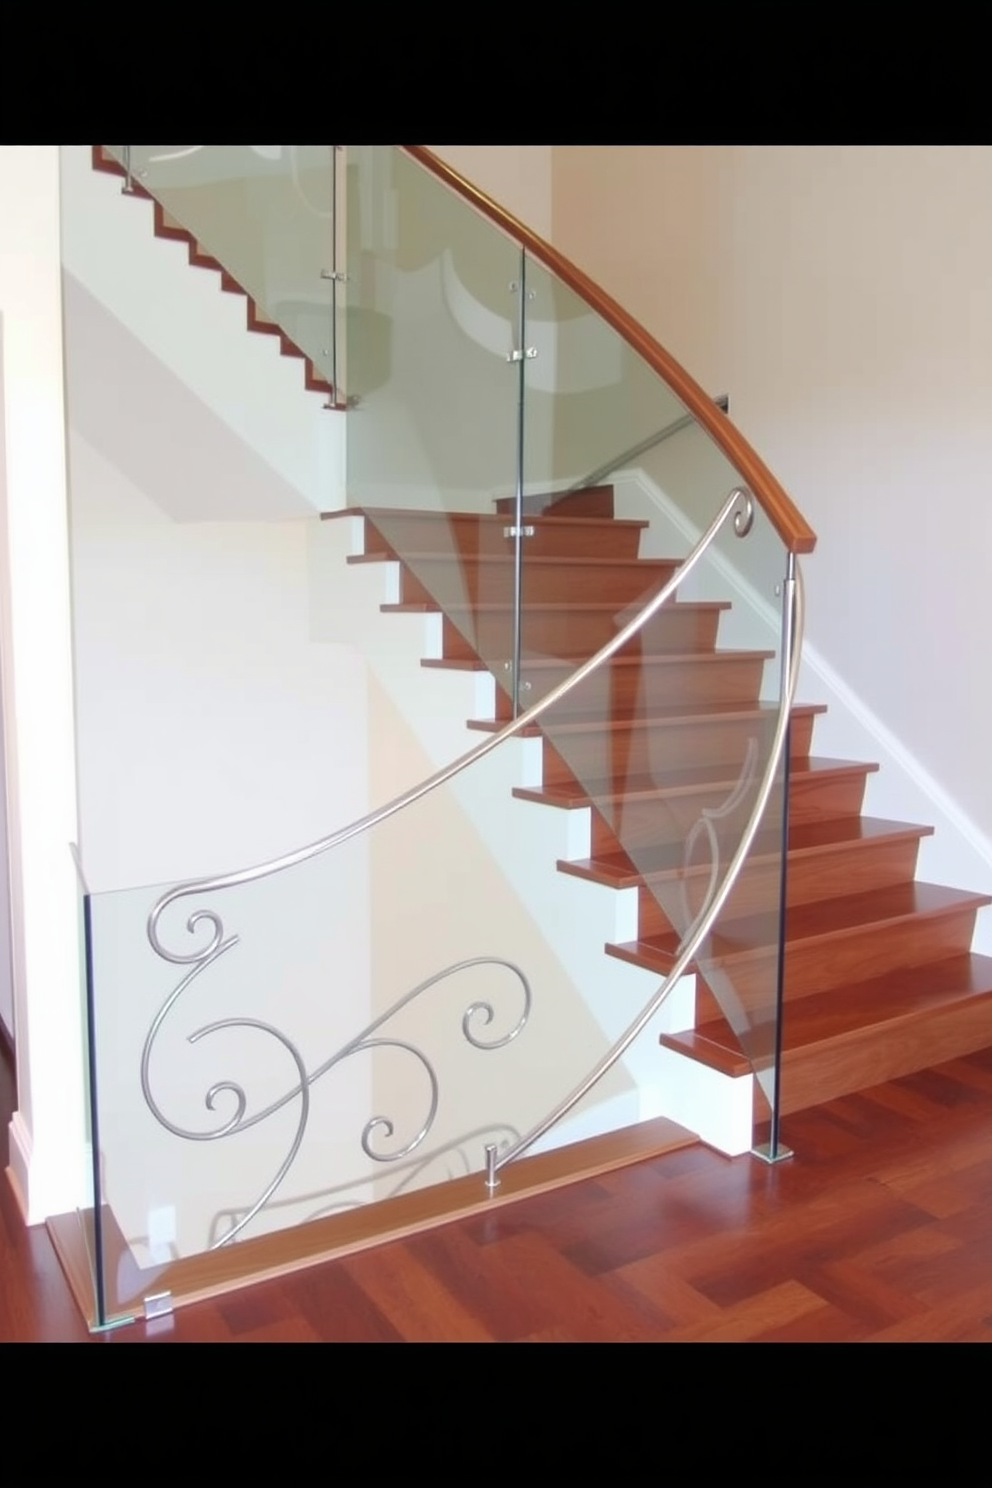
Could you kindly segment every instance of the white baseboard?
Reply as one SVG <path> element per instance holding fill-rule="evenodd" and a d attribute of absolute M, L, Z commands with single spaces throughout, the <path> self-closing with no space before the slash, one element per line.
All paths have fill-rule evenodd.
<path fill-rule="evenodd" d="M 10 1164 L 6 1172 L 26 1224 L 38 1225 L 51 1215 L 91 1205 L 92 1201 L 90 1190 L 91 1148 L 87 1142 L 81 1145 L 74 1168 L 66 1161 L 66 1143 L 59 1143 L 50 1156 L 40 1151 L 21 1113 L 17 1111 L 13 1115 L 8 1128 Z"/>
<path fill-rule="evenodd" d="M 30 1224 L 29 1181 L 32 1145 L 31 1135 L 23 1121 L 20 1112 L 14 1112 L 8 1128 L 10 1165 L 7 1171 L 10 1183 L 25 1222 Z"/>

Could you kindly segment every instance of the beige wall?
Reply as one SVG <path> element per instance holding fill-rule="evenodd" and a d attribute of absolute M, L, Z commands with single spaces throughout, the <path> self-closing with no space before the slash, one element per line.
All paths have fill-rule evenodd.
<path fill-rule="evenodd" d="M 553 242 L 645 324 L 703 385 L 717 389 L 719 329 L 723 315 L 722 296 L 728 253 L 724 191 L 731 151 L 705 147 L 670 148 L 654 146 L 557 146 L 553 162 Z"/>
<path fill-rule="evenodd" d="M 543 236 L 550 238 L 552 229 L 552 160 L 554 147 L 547 145 L 434 145 L 428 146 L 461 173 Z"/>
<path fill-rule="evenodd" d="M 609 147 L 555 148 L 553 219 L 555 242 L 635 312 L 705 386 L 731 395 L 733 417 L 790 492 L 820 535 L 818 550 L 808 563 L 809 640 L 893 736 L 987 843 L 992 830 L 992 797 L 986 745 L 991 706 L 982 649 L 992 536 L 992 422 L 989 411 L 992 358 L 992 147 Z"/>

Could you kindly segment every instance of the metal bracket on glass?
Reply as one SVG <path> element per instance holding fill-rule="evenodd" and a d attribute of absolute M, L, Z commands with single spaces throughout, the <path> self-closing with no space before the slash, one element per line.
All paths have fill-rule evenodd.
<path fill-rule="evenodd" d="M 487 1190 L 491 1195 L 498 1188 L 500 1181 L 497 1175 L 496 1164 L 498 1152 L 497 1144 L 491 1143 L 485 1146 L 486 1172 L 485 1185 Z"/>
<path fill-rule="evenodd" d="M 157 1294 L 146 1296 L 143 1301 L 144 1316 L 146 1321 L 172 1315 L 173 1311 L 173 1299 L 171 1291 L 164 1291 Z"/>
<path fill-rule="evenodd" d="M 751 1155 L 770 1166 L 794 1157 L 794 1151 L 780 1143 L 776 1144 L 773 1151 L 773 1145 L 770 1141 L 759 1144 L 751 1149 Z"/>
<path fill-rule="evenodd" d="M 512 364 L 531 359 L 536 359 L 538 352 L 536 347 L 529 347 L 524 350 L 516 349 L 510 352 L 507 356 L 507 361 Z"/>
<path fill-rule="evenodd" d="M 529 680 L 521 679 L 517 685 L 516 692 L 517 701 L 522 704 L 527 694 L 533 692 L 533 683 Z M 511 673 L 515 670 L 513 661 L 504 661 L 503 666 L 504 672 Z M 512 684 L 510 689 L 512 693 Z"/>
<path fill-rule="evenodd" d="M 536 529 L 531 525 L 521 527 L 513 526 L 504 527 L 503 532 L 504 538 L 512 539 L 533 537 Z"/>
<path fill-rule="evenodd" d="M 340 283 L 344 283 L 348 282 L 348 276 L 344 272 L 333 270 L 322 269 L 320 272 L 320 279 Z"/>

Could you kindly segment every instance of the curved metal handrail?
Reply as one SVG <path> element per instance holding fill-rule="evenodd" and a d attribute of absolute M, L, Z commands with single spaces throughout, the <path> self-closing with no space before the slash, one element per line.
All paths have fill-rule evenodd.
<path fill-rule="evenodd" d="M 223 928 L 218 916 L 211 910 L 196 911 L 186 923 L 191 934 L 202 921 L 212 926 L 213 936 L 209 946 L 183 955 L 168 949 L 159 939 L 158 926 L 165 909 L 180 899 L 240 886 L 274 875 L 323 854 L 365 832 L 434 791 L 529 726 L 606 662 L 646 625 L 671 598 L 696 567 L 731 517 L 736 535 L 745 538 L 753 523 L 754 507 L 752 493 L 745 487 L 734 487 L 694 549 L 653 599 L 621 630 L 597 652 L 536 703 L 477 746 L 394 799 L 343 828 L 287 854 L 232 873 L 186 881 L 167 891 L 152 907 L 147 922 L 147 936 L 158 956 L 178 966 L 198 963 L 222 944 Z"/>
<path fill-rule="evenodd" d="M 740 432 L 716 406 L 706 392 L 675 359 L 638 321 L 568 258 L 426 147 L 406 144 L 399 148 L 477 209 L 557 277 L 615 330 L 671 389 L 714 440 L 749 486 L 789 552 L 806 554 L 815 548 L 816 534 L 775 477 Z"/>

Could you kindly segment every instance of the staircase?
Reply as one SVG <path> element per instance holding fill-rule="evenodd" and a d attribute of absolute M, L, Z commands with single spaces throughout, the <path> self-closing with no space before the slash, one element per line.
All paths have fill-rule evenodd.
<path fill-rule="evenodd" d="M 992 959 L 970 954 L 976 914 L 992 897 L 916 881 L 918 846 L 933 828 L 865 816 L 862 802 L 873 763 L 820 758 L 812 752 L 815 717 L 826 709 L 808 705 L 793 708 L 790 751 L 788 863 L 781 1110 L 796 1111 L 992 1044 Z M 717 646 L 719 621 L 729 603 L 677 603 L 663 610 L 641 646 L 609 662 L 607 710 L 593 717 L 582 687 L 564 701 L 573 714 L 567 761 L 544 739 L 542 785 L 514 790 L 517 797 L 549 810 L 591 810 L 591 857 L 557 862 L 557 870 L 617 891 L 634 888 L 638 894 L 637 938 L 604 946 L 605 954 L 666 977 L 676 960 L 679 937 L 664 912 L 662 886 L 680 877 L 684 839 L 704 807 L 724 802 L 736 782 L 746 728 L 760 710 L 759 688 L 766 652 L 724 651 Z M 677 565 L 636 556 L 644 524 L 615 518 L 612 488 L 600 486 L 530 512 L 523 670 L 537 699 L 616 633 L 632 607 L 663 583 Z M 442 656 L 421 663 L 430 669 L 487 670 L 480 652 L 493 655 L 506 606 L 486 599 L 501 588 L 490 575 L 511 561 L 504 516 L 364 510 L 365 550 L 350 563 L 399 562 L 401 597 L 383 611 L 442 613 Z M 778 839 L 774 832 L 758 839 L 719 925 L 719 957 L 739 996 L 758 995 L 773 973 L 775 920 L 766 911 L 778 871 Z M 664 1049 L 733 1081 L 749 1075 L 752 1068 L 703 975 L 698 975 L 694 1030 L 661 1036 Z M 493 732 L 510 717 L 510 696 L 498 685 L 495 717 L 467 720 L 472 730 Z M 457 606 L 441 600 L 456 588 L 464 598 Z M 637 866 L 621 845 L 620 836 L 638 855 Z M 460 584 L 452 584 L 450 566 L 460 568 Z"/>
<path fill-rule="evenodd" d="M 815 718 L 824 708 L 795 706 L 791 725 L 782 1110 L 797 1110 L 992 1044 L 992 959 L 970 954 L 976 915 L 992 898 L 916 881 L 917 853 L 929 826 L 874 819 L 862 813 L 867 778 L 877 765 L 821 758 L 812 752 Z M 734 787 L 744 743 L 768 712 L 759 701 L 762 671 L 770 652 L 720 649 L 717 643 L 727 601 L 683 602 L 665 608 L 644 636 L 615 656 L 594 689 L 575 689 L 556 716 L 558 749 L 545 736 L 541 785 L 516 788 L 515 796 L 545 810 L 591 812 L 591 856 L 547 867 L 616 891 L 637 890 L 637 936 L 604 946 L 604 954 L 665 977 L 674 965 L 679 938 L 664 910 L 664 886 L 678 879 L 685 836 L 704 807 L 722 804 Z M 641 523 L 616 518 L 612 487 L 596 486 L 557 500 L 529 498 L 523 676 L 534 702 L 610 639 L 675 569 L 676 562 L 640 557 Z M 422 661 L 429 668 L 484 672 L 506 639 L 511 552 L 504 515 L 365 509 L 365 550 L 349 562 L 400 564 L 400 596 L 384 612 L 441 614 L 442 655 Z M 768 983 L 775 954 L 775 922 L 765 912 L 777 870 L 777 837 L 760 835 L 718 927 L 719 954 L 742 997 Z M 703 971 L 697 971 L 695 1028 L 662 1036 L 663 1057 L 687 1060 L 733 1082 L 752 1069 Z M 333 403 L 335 395 L 308 357 L 247 296 L 249 329 L 278 337 L 282 354 L 304 359 L 306 385 Z M 228 272 L 155 203 L 155 231 L 188 242 L 191 264 L 217 272 L 225 292 L 246 294 Z M 494 731 L 511 718 L 510 698 L 498 673 L 494 717 L 466 720 L 472 731 Z M 94 146 L 94 167 L 122 175 L 119 164 Z"/>
<path fill-rule="evenodd" d="M 282 356 L 302 361 L 305 389 L 322 394 L 330 407 L 335 407 L 331 385 L 303 350 L 288 336 L 283 328 L 265 315 L 253 297 L 241 284 L 196 238 L 183 224 L 172 218 L 159 201 L 155 200 L 138 182 L 131 182 L 131 193 L 135 196 L 152 202 L 155 235 L 165 240 L 175 241 L 187 245 L 189 265 L 216 273 L 222 292 L 243 298 L 246 306 L 246 328 L 251 332 L 276 338 Z M 91 148 L 94 170 L 124 178 L 124 173 L 119 163 L 102 146 L 96 145 Z"/>

